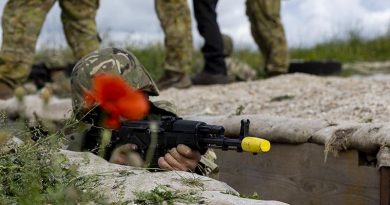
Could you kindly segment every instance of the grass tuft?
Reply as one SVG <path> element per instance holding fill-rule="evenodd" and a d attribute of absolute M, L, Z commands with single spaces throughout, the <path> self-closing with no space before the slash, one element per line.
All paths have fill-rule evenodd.
<path fill-rule="evenodd" d="M 81 204 L 89 202 L 98 202 L 104 205 L 104 199 L 102 195 L 93 191 L 96 184 L 90 177 L 77 177 L 77 167 L 69 165 L 68 161 L 60 152 L 60 146 L 63 141 L 63 135 L 62 131 L 58 131 L 51 133 L 41 125 L 36 126 L 34 129 L 30 129 L 25 123 L 11 122 L 1 124 L 0 131 L 3 132 L 17 130 L 19 131 L 11 133 L 17 137 L 24 140 L 24 144 L 10 148 L 8 146 L 8 151 L 0 154 L 0 204 L 22 204 Z M 0 150 L 5 147 L 0 146 Z M 35 140 L 32 140 L 33 135 Z"/>
<path fill-rule="evenodd" d="M 164 203 L 169 205 L 173 205 L 175 203 L 181 203 L 190 204 L 192 203 L 203 204 L 202 198 L 198 196 L 196 192 L 192 191 L 188 192 L 180 192 L 177 190 L 173 190 L 171 189 L 167 186 L 159 185 L 152 190 L 148 192 L 136 192 L 135 194 L 136 198 L 134 202 L 137 204 L 146 205 L 162 204 Z"/>

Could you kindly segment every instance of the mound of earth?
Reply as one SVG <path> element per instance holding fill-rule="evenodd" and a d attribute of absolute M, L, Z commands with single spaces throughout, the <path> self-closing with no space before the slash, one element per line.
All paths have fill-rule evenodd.
<path fill-rule="evenodd" d="M 236 83 L 225 85 L 201 86 L 194 86 L 188 89 L 179 90 L 174 88 L 163 91 L 160 96 L 152 98 L 152 100 L 167 100 L 175 104 L 180 116 L 227 115 L 233 115 L 250 114 L 255 115 L 288 117 L 311 119 L 323 119 L 331 121 L 376 122 L 388 122 L 390 118 L 390 75 L 381 75 L 345 78 L 335 77 L 320 77 L 302 74 L 290 74 L 257 81 Z M 10 113 L 17 113 L 28 118 L 32 118 L 34 113 L 43 118 L 57 120 L 71 117 L 71 100 L 52 97 L 46 105 L 38 95 L 28 95 L 20 102 L 14 98 L 4 101 L 0 101 L 0 110 L 6 110 Z"/>
<path fill-rule="evenodd" d="M 243 82 L 226 85 L 202 86 L 194 86 L 188 89 L 180 90 L 173 88 L 163 91 L 160 96 L 153 100 L 167 100 L 175 104 L 177 107 L 179 115 L 226 115 L 257 114 L 267 116 L 275 116 L 305 118 L 319 118 L 329 120 L 343 120 L 359 122 L 387 122 L 390 118 L 390 75 L 381 75 L 365 77 L 339 78 L 341 77 L 320 77 L 302 74 L 291 74 L 250 82 Z"/>
<path fill-rule="evenodd" d="M 199 204 L 222 205 L 287 205 L 282 202 L 267 200 L 257 200 L 240 197 L 239 193 L 224 183 L 210 178 L 187 172 L 180 172 L 176 171 L 168 172 L 150 172 L 145 169 L 108 163 L 108 162 L 90 153 L 73 152 L 63 150 L 62 153 L 69 159 L 71 164 L 77 164 L 81 176 L 96 176 L 96 185 L 95 189 L 104 195 L 110 203 L 117 204 L 149 204 L 157 204 L 157 201 L 145 200 L 153 196 L 156 197 L 155 189 L 161 189 L 158 191 L 166 194 L 159 197 L 161 201 L 163 197 L 176 199 L 171 201 L 172 204 Z M 143 198 L 139 195 L 143 191 Z M 171 203 L 161 203 L 165 205 Z"/>

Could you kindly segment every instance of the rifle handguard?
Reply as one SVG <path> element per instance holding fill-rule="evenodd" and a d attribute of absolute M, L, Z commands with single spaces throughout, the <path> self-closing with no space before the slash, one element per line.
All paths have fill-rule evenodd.
<path fill-rule="evenodd" d="M 248 152 L 255 154 L 261 153 L 263 152 L 267 152 L 270 150 L 271 146 L 270 142 L 267 140 L 255 137 L 244 137 L 241 143 L 241 147 L 243 151 Z"/>

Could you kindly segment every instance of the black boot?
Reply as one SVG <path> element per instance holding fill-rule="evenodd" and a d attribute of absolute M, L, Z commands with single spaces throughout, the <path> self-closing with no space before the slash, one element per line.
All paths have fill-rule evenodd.
<path fill-rule="evenodd" d="M 194 76 L 192 79 L 192 83 L 195 85 L 203 85 L 222 84 L 226 84 L 230 83 L 229 77 L 227 75 L 219 74 L 215 74 L 209 73 L 205 71 L 202 71 Z"/>

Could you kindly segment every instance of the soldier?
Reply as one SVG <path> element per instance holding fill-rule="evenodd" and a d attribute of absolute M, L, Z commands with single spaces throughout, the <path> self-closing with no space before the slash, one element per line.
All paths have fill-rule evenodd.
<path fill-rule="evenodd" d="M 133 54 L 124 50 L 115 48 L 105 48 L 91 53 L 80 60 L 76 65 L 71 75 L 73 111 L 76 117 L 92 125 L 100 120 L 95 117 L 100 116 L 98 108 L 91 110 L 85 110 L 85 106 L 84 95 L 86 90 L 91 90 L 92 86 L 92 76 L 98 73 L 110 73 L 122 76 L 127 83 L 135 88 L 140 90 L 149 96 L 157 96 L 159 92 L 155 84 L 146 70 Z M 161 169 L 188 171 L 196 170 L 199 160 L 202 168 L 202 173 L 207 174 L 215 173 L 218 170 L 216 165 L 212 162 L 214 155 L 200 157 L 200 153 L 184 145 L 179 145 L 171 150 L 166 155 L 159 158 L 158 163 Z M 130 152 L 134 152 L 134 146 L 127 144 L 116 148 L 112 153 L 108 153 L 107 157 L 111 162 L 128 165 L 139 165 L 138 160 L 134 157 L 128 158 Z M 151 102 L 151 111 L 147 118 L 157 119 L 162 115 L 175 115 L 175 109 L 169 102 Z M 84 148 L 91 150 L 95 150 L 97 142 L 96 137 L 86 134 Z"/>
<path fill-rule="evenodd" d="M 191 86 L 191 80 L 188 73 L 191 71 L 193 46 L 192 41 L 191 20 L 191 16 L 187 1 L 188 0 L 155 0 L 155 8 L 163 30 L 165 35 L 165 61 L 162 66 L 164 70 L 163 76 L 157 81 L 157 84 L 160 89 L 165 89 L 169 87 L 186 88 Z"/>
<path fill-rule="evenodd" d="M 4 9 L 2 20 L 3 37 L 2 46 L 0 53 L 0 99 L 5 99 L 12 97 L 14 87 L 24 82 L 28 76 L 33 60 L 35 49 L 37 39 L 47 14 L 57 0 L 9 0 Z M 99 47 L 100 40 L 96 31 L 96 21 L 95 23 L 96 12 L 99 6 L 99 0 L 58 0 L 62 11 L 61 18 L 66 38 L 76 58 L 78 59 Z"/>
<path fill-rule="evenodd" d="M 283 26 L 281 22 L 280 15 L 280 0 L 246 0 L 246 12 L 251 24 L 251 31 L 254 38 L 264 58 L 265 71 L 268 76 L 272 76 L 287 73 L 288 71 L 289 60 L 288 59 L 288 49 L 284 31 Z"/>

